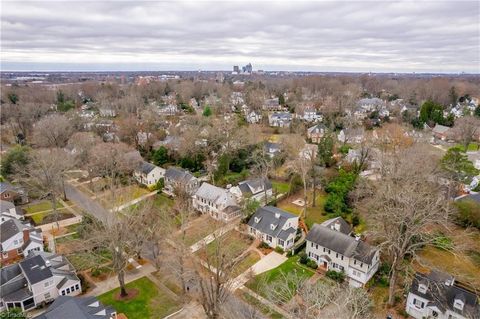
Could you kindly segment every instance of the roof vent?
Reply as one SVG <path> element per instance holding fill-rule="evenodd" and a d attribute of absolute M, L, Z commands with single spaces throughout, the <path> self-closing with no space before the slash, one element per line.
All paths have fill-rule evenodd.
<path fill-rule="evenodd" d="M 340 231 L 340 227 L 341 227 L 339 222 L 337 221 L 336 223 L 335 221 L 334 228 L 336 231 Z"/>
<path fill-rule="evenodd" d="M 280 213 L 275 213 L 275 218 L 279 219 L 280 217 Z"/>

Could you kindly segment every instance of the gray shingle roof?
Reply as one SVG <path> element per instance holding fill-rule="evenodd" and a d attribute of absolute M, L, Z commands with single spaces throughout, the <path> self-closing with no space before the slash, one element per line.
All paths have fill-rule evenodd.
<path fill-rule="evenodd" d="M 429 274 L 416 273 L 409 291 L 414 294 L 429 300 L 428 306 L 436 305 L 443 313 L 448 309 L 467 318 L 480 318 L 480 305 L 478 301 L 479 296 L 478 296 L 472 291 L 455 282 L 454 281 L 453 277 L 448 274 L 433 270 Z M 453 307 L 455 299 L 461 299 L 464 303 L 463 311 Z M 428 287 L 426 293 L 422 293 L 418 291 L 419 284 L 423 284 Z M 446 284 L 448 280 L 450 283 Z"/>
<path fill-rule="evenodd" d="M 203 198 L 217 204 L 222 205 L 225 207 L 232 206 L 236 206 L 237 204 L 236 200 L 234 195 L 225 189 L 212 185 L 208 183 L 203 183 L 197 191 L 196 190 L 195 196 Z"/>
<path fill-rule="evenodd" d="M 154 170 L 156 167 L 155 165 L 145 161 L 141 162 L 138 168 L 138 170 L 145 174 L 147 174 Z"/>
<path fill-rule="evenodd" d="M 96 297 L 81 297 L 63 296 L 59 296 L 49 307 L 45 313 L 33 319 L 58 319 L 62 318 L 77 319 L 92 319 L 96 318 L 99 319 L 110 318 L 111 314 L 115 312 L 113 308 L 104 306 Z M 106 314 L 102 314 L 104 310 Z"/>
<path fill-rule="evenodd" d="M 289 228 L 283 231 L 283 228 L 287 220 L 291 218 L 298 218 L 298 216 L 292 214 L 278 208 L 271 206 L 267 206 L 258 208 L 254 215 L 250 219 L 248 223 L 249 226 L 252 227 L 265 234 L 282 239 L 286 239 L 289 235 L 297 231 L 293 228 Z M 272 229 L 271 225 L 275 225 L 276 227 Z"/>
<path fill-rule="evenodd" d="M 371 264 L 373 258 L 377 250 L 373 247 L 344 233 L 334 230 L 318 224 L 314 224 L 314 225 L 307 235 L 306 240 L 327 248 L 339 253 L 347 257 L 355 259 L 368 264 Z"/>
<path fill-rule="evenodd" d="M 352 227 L 341 217 L 338 217 L 327 220 L 320 225 L 337 231 L 336 227 L 338 227 L 338 232 L 339 231 L 344 234 L 348 235 L 352 232 Z"/>
<path fill-rule="evenodd" d="M 16 207 L 15 206 L 12 202 L 1 200 L 0 201 L 0 213 L 7 212 L 11 209 Z"/>
<path fill-rule="evenodd" d="M 53 276 L 52 272 L 50 268 L 46 263 L 43 257 L 39 255 L 34 256 L 24 260 L 19 263 L 22 270 L 29 283 L 33 285 L 34 284 L 44 280 Z"/>
<path fill-rule="evenodd" d="M 9 239 L 10 238 L 23 231 L 23 225 L 21 222 L 14 218 L 13 218 L 3 222 L 0 226 L 0 238 L 2 243 Z"/>
<path fill-rule="evenodd" d="M 241 191 L 243 195 L 252 195 L 257 194 L 266 190 L 268 190 L 272 189 L 272 184 L 268 179 L 260 178 L 255 178 L 257 179 L 252 179 L 241 182 L 240 182 L 238 186 Z M 265 189 L 264 188 L 265 185 Z"/>
<path fill-rule="evenodd" d="M 189 172 L 180 168 L 174 167 L 170 167 L 166 170 L 165 174 L 165 178 L 179 182 L 188 182 L 195 177 Z"/>

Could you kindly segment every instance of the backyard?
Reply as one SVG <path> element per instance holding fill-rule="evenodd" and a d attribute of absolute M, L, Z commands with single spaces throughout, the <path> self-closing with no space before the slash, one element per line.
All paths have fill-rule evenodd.
<path fill-rule="evenodd" d="M 282 276 L 292 273 L 295 273 L 304 278 L 309 278 L 314 275 L 314 271 L 298 263 L 299 257 L 298 255 L 289 258 L 289 259 L 279 266 L 273 269 L 266 272 L 260 274 L 249 280 L 246 284 L 247 287 L 261 295 L 267 297 L 263 290 L 263 286 L 273 282 L 277 280 L 283 280 Z"/>
<path fill-rule="evenodd" d="M 206 259 L 206 255 L 213 256 L 216 248 L 219 243 L 222 248 L 222 253 L 226 255 L 232 261 L 236 258 L 240 256 L 243 252 L 247 250 L 250 245 L 252 241 L 246 236 L 234 230 L 231 230 L 216 240 L 210 243 L 204 248 L 199 250 L 198 254 L 201 258 Z M 249 260 L 244 262 L 248 264 Z"/>
<path fill-rule="evenodd" d="M 107 190 L 101 193 L 96 196 L 96 200 L 100 202 L 105 208 L 111 208 L 123 205 L 133 200 L 150 193 L 148 189 L 143 188 L 137 185 L 129 185 L 116 190 L 113 198 L 111 191 Z"/>
<path fill-rule="evenodd" d="M 151 281 L 147 277 L 143 277 L 130 283 L 126 284 L 127 292 L 134 292 L 138 294 L 129 300 L 120 300 L 118 297 L 120 288 L 117 288 L 97 297 L 103 304 L 112 306 L 119 313 L 123 313 L 130 319 L 162 318 L 174 312 L 180 308 L 180 304 L 176 301 L 167 293 L 161 290 Z"/>
<path fill-rule="evenodd" d="M 25 215 L 31 219 L 35 225 L 40 225 L 53 222 L 55 221 L 55 217 L 53 213 L 52 208 L 51 202 L 47 200 L 43 200 L 23 207 L 26 213 Z M 61 220 L 73 217 L 75 216 L 59 201 L 57 201 L 57 208 L 58 220 Z M 67 201 L 65 202 L 68 206 L 73 207 L 71 202 Z"/>
<path fill-rule="evenodd" d="M 220 227 L 220 223 L 215 221 L 206 215 L 203 215 L 191 221 L 188 226 L 186 230 L 186 236 L 185 241 L 187 245 L 191 245 L 195 243 L 204 238 L 215 231 L 216 229 Z"/>
<path fill-rule="evenodd" d="M 330 218 L 324 214 L 324 204 L 326 199 L 326 195 L 324 192 L 318 191 L 316 197 L 316 207 L 311 207 L 312 194 L 309 193 L 308 198 L 309 203 L 306 214 L 307 216 L 305 221 L 308 228 L 310 229 L 314 223 L 321 223 Z M 295 204 L 292 202 L 296 199 L 303 199 L 303 195 L 302 190 L 293 196 L 290 196 L 284 199 L 277 203 L 277 207 L 284 210 L 296 215 L 300 216 L 303 212 L 303 207 Z"/>

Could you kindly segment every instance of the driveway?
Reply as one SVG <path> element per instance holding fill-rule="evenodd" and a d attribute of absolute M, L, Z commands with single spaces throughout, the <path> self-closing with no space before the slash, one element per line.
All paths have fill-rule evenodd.
<path fill-rule="evenodd" d="M 111 214 L 104 208 L 98 203 L 70 184 L 65 182 L 65 191 L 68 199 L 75 203 L 79 207 L 98 219 L 102 221 L 105 221 L 115 215 Z"/>

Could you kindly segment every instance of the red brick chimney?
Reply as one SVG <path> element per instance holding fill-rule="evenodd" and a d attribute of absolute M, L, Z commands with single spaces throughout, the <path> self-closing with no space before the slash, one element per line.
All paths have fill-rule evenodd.
<path fill-rule="evenodd" d="M 24 244 L 26 242 L 30 239 L 30 230 L 28 229 L 24 229 L 23 232 L 23 240 Z"/>

